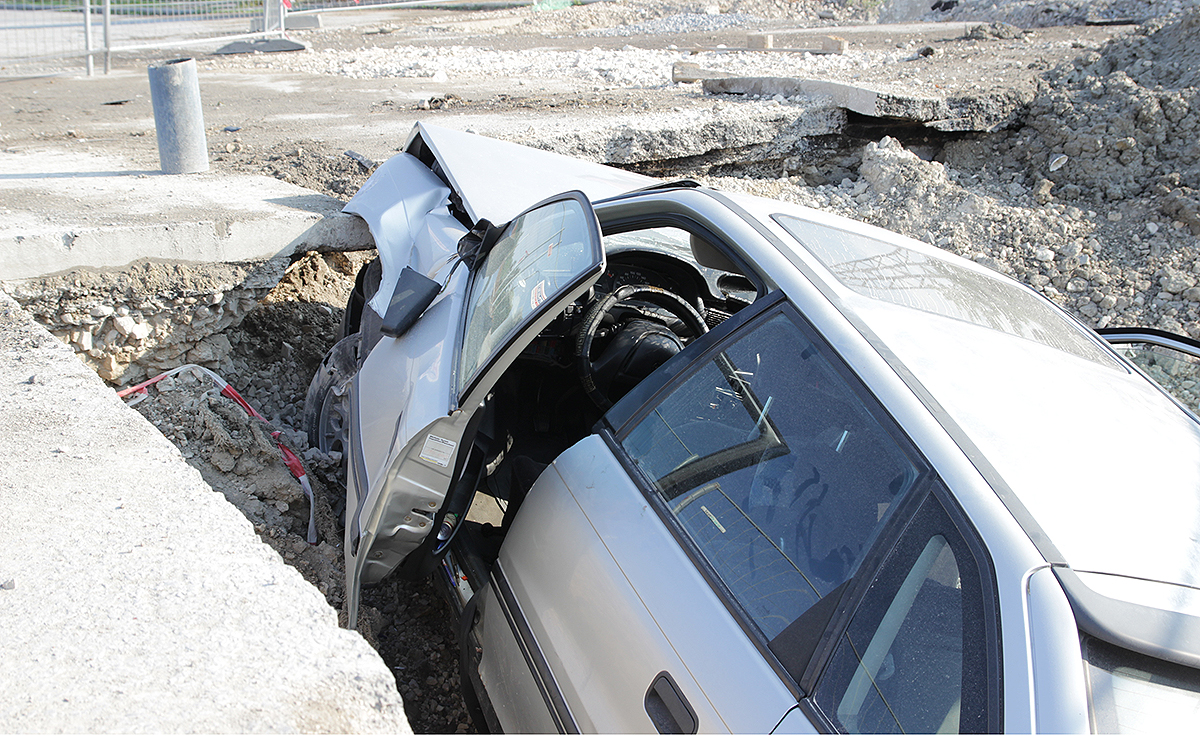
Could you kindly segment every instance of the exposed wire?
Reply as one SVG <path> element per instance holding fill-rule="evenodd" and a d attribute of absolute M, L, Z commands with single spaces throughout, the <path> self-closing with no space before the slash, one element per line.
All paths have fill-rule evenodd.
<path fill-rule="evenodd" d="M 312 544 L 318 543 L 315 518 L 315 498 L 303 464 L 299 457 L 283 443 L 281 430 L 275 429 L 266 418 L 252 406 L 226 381 L 218 374 L 202 366 L 194 364 L 185 364 L 156 376 L 148 380 L 117 392 L 118 397 L 125 399 L 132 396 L 127 402 L 130 407 L 148 398 L 148 387 L 157 383 L 168 377 L 187 371 L 192 371 L 210 379 L 217 385 L 220 395 L 232 400 L 245 410 L 248 415 L 265 423 L 271 428 L 270 435 L 275 441 L 282 455 L 283 461 L 302 488 L 309 503 L 309 519 L 307 535 L 307 543 Z"/>

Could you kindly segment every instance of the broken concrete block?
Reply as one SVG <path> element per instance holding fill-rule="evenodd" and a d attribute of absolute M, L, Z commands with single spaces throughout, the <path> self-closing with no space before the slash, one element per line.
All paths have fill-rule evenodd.
<path fill-rule="evenodd" d="M 790 78 L 750 77 L 729 77 L 720 79 L 706 78 L 703 87 L 706 93 L 746 94 L 772 96 L 778 94 L 788 97 L 799 95 L 831 98 L 834 104 L 845 109 L 872 117 L 889 117 L 923 122 L 932 121 L 945 117 L 946 110 L 944 100 L 932 98 L 908 97 L 881 92 L 864 87 L 828 81 Z"/>
<path fill-rule="evenodd" d="M 747 35 L 747 47 L 751 49 L 764 50 L 785 50 L 818 54 L 844 54 L 847 45 L 846 41 L 839 37 L 822 35 L 818 36 L 796 31 L 753 32 Z"/>
<path fill-rule="evenodd" d="M 136 322 L 132 317 L 127 315 L 123 316 L 118 316 L 113 318 L 113 323 L 115 328 L 122 336 L 126 336 L 134 329 Z"/>
<path fill-rule="evenodd" d="M 701 68 L 698 64 L 687 62 L 675 62 L 672 67 L 672 81 L 675 83 L 687 83 L 710 79 L 728 78 L 734 76 L 728 73 L 715 70 Z"/>

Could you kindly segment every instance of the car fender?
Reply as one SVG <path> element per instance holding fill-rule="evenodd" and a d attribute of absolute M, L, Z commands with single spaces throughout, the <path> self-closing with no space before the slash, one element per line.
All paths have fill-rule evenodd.
<path fill-rule="evenodd" d="M 457 258 L 457 243 L 468 230 L 449 211 L 450 188 L 413 155 L 403 153 L 393 157 L 380 166 L 343 209 L 345 213 L 355 214 L 366 222 L 376 244 L 382 269 L 379 288 L 368 303 L 381 318 L 385 314 L 402 269 L 406 266 L 439 282 L 446 278 L 445 269 Z"/>

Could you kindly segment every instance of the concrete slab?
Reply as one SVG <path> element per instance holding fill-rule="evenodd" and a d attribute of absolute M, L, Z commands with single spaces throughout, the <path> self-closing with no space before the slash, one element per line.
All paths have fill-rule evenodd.
<path fill-rule="evenodd" d="M 800 46 L 812 37 L 832 34 L 838 37 L 870 35 L 871 36 L 890 36 L 898 41 L 911 36 L 918 36 L 928 40 L 958 38 L 964 36 L 974 26 L 980 25 L 980 22 L 896 22 L 865 25 L 855 25 L 774 30 L 769 32 L 772 36 L 776 47 L 795 44 Z"/>
<path fill-rule="evenodd" d="M 45 148 L 0 152 L 0 279 L 24 279 L 79 267 L 121 267 L 139 258 L 210 262 L 257 260 L 309 249 L 350 249 L 372 247 L 369 234 L 359 218 L 341 214 L 340 201 L 270 177 L 208 173 L 172 176 L 133 167 L 124 159 L 87 151 Z"/>
<path fill-rule="evenodd" d="M 740 77 L 722 76 L 704 78 L 702 84 L 706 94 L 779 95 L 789 98 L 800 95 L 829 101 L 834 106 L 870 117 L 895 119 L 920 123 L 932 129 L 950 132 L 990 132 L 1010 124 L 1033 96 L 1032 90 L 995 90 L 949 98 L 908 95 L 878 90 L 867 86 L 821 80 L 780 77 Z M 694 69 L 695 77 L 704 70 Z"/>
<path fill-rule="evenodd" d="M 568 119 L 543 119 L 536 128 L 527 127 L 525 131 L 506 129 L 495 135 L 520 143 L 610 165 L 630 165 L 651 160 L 679 160 L 710 156 L 722 161 L 743 160 L 752 149 L 758 158 L 770 158 L 782 151 L 803 149 L 810 138 L 838 133 L 845 124 L 845 112 L 829 104 L 783 106 L 750 110 L 730 110 L 728 106 L 719 103 L 710 107 L 664 112 L 614 115 L 590 120 Z M 478 124 L 466 116 L 458 118 L 459 123 L 471 120 L 472 128 L 486 134 L 492 132 L 481 119 Z"/>
<path fill-rule="evenodd" d="M 797 36 L 768 31 L 749 33 L 747 37 L 747 49 L 788 51 L 819 54 L 841 54 L 845 52 L 847 44 L 845 40 L 839 37 L 823 35 L 811 35 Z"/>
<path fill-rule="evenodd" d="M 836 106 L 864 115 L 875 117 L 894 117 L 923 122 L 938 119 L 942 100 L 931 98 L 902 96 L 879 91 L 864 86 L 810 79 L 770 77 L 725 77 L 705 79 L 703 85 L 705 92 L 711 94 L 773 95 L 778 94 L 788 97 L 799 95 L 830 98 Z"/>
<path fill-rule="evenodd" d="M 342 630 L 322 595 L 257 538 L 250 523 L 184 461 L 178 450 L 80 363 L 68 348 L 35 323 L 8 296 L 0 294 L 0 443 L 5 461 L 0 467 L 0 541 L 0 621 L 4 652 L 0 659 L 0 729 L 6 732 L 410 732 L 391 672 L 358 633 Z"/>

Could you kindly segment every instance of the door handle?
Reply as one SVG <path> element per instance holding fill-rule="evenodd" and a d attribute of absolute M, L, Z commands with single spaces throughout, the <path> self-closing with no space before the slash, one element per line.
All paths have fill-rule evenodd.
<path fill-rule="evenodd" d="M 696 734 L 698 729 L 698 719 L 694 711 L 668 672 L 663 671 L 656 676 L 646 693 L 644 701 L 645 709 L 659 734 Z"/>

